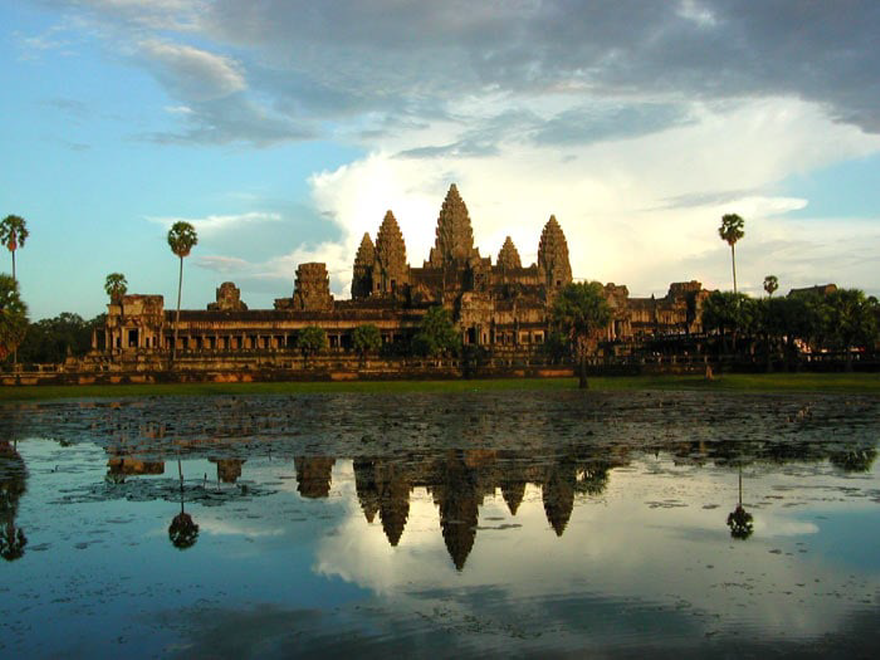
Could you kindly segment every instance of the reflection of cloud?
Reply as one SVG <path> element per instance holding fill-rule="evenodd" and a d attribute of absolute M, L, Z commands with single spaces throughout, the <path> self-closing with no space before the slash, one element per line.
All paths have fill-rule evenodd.
<path fill-rule="evenodd" d="M 221 536 L 271 537 L 284 535 L 288 532 L 282 527 L 270 528 L 266 529 L 255 525 L 249 525 L 241 522 L 228 519 L 220 519 L 208 517 L 200 510 L 197 522 L 198 522 L 200 533 L 204 533 Z"/>
<path fill-rule="evenodd" d="M 503 589 L 496 597 L 517 618 L 521 607 L 545 600 L 558 603 L 581 598 L 585 589 L 595 596 L 633 603 L 687 603 L 689 610 L 700 614 L 699 623 L 718 620 L 735 628 L 743 613 L 739 606 L 745 597 L 749 602 L 748 623 L 771 635 L 782 633 L 811 637 L 835 630 L 850 606 L 835 599 L 814 599 L 795 609 L 784 592 L 819 579 L 828 591 L 851 579 L 834 567 L 815 562 L 808 553 L 793 557 L 768 552 L 780 547 L 788 549 L 795 539 L 822 534 L 821 526 L 801 520 L 808 508 L 754 507 L 756 534 L 746 542 L 731 543 L 725 517 L 735 504 L 737 482 L 731 472 L 688 471 L 686 491 L 672 467 L 652 475 L 645 465 L 633 464 L 625 471 L 613 471 L 603 500 L 580 500 L 562 537 L 558 539 L 547 521 L 540 488 L 530 485 L 516 517 L 511 517 L 500 494 L 486 499 L 480 509 L 477 539 L 462 573 L 456 573 L 443 543 L 436 509 L 429 494 L 417 488 L 411 497 L 408 523 L 397 547 L 391 549 L 378 521 L 368 525 L 352 491 L 351 479 L 340 488 L 348 504 L 344 520 L 319 546 L 315 570 L 322 575 L 336 576 L 396 599 L 400 608 L 423 610 L 436 600 L 450 605 L 444 596 L 452 588 L 458 594 Z M 799 476 L 746 476 L 746 503 L 774 494 L 777 484 L 798 484 Z M 480 617 L 479 603 L 457 597 L 459 614 Z M 657 501 L 675 504 L 667 508 L 650 506 Z M 865 582 L 867 592 L 878 587 Z"/>

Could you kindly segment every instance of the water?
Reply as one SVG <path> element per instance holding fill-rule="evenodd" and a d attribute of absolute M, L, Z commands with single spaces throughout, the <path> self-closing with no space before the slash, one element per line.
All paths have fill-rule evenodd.
<path fill-rule="evenodd" d="M 521 656 L 786 656 L 875 656 L 880 589 L 880 470 L 876 461 L 880 400 L 871 397 L 709 395 L 702 393 L 581 393 L 450 395 L 334 395 L 194 398 L 28 405 L 0 408 L 0 528 L 6 561 L 0 563 L 0 657 L 267 657 L 401 654 L 418 657 Z"/>

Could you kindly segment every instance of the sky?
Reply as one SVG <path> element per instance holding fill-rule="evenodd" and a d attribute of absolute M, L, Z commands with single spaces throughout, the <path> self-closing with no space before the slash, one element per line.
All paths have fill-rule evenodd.
<path fill-rule="evenodd" d="M 200 241 L 184 264 L 183 307 L 204 308 L 222 281 L 234 280 L 251 308 L 271 308 L 274 298 L 291 296 L 297 263 L 325 261 L 336 297 L 348 298 L 353 259 L 364 232 L 375 234 L 387 208 L 393 211 L 403 231 L 410 265 L 420 267 L 433 243 L 438 211 L 450 183 L 456 183 L 471 213 L 476 246 L 494 261 L 507 234 L 513 238 L 525 265 L 535 261 L 542 226 L 555 213 L 568 240 L 574 278 L 626 284 L 632 296 L 664 295 L 670 282 L 699 279 L 707 289 L 732 289 L 730 249 L 717 235 L 722 214 L 737 213 L 745 219 L 745 237 L 735 246 L 739 290 L 761 296 L 764 276 L 777 275 L 781 290 L 830 282 L 880 296 L 880 3 L 695 0 L 594 2 L 519 0 L 480 3 L 330 0 L 318 3 L 281 0 L 0 0 L 0 87 L 2 91 L 0 213 L 24 216 L 31 235 L 16 257 L 16 271 L 33 320 L 72 311 L 89 318 L 105 310 L 104 278 L 111 272 L 124 272 L 131 293 L 163 294 L 170 309 L 175 301 L 179 265 L 164 236 L 177 219 L 193 223 Z"/>

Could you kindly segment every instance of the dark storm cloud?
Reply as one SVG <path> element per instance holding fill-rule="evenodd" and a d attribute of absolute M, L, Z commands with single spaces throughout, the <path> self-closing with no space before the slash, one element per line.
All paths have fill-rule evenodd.
<path fill-rule="evenodd" d="M 631 99 L 632 107 L 598 120 L 571 110 L 546 119 L 546 125 L 534 127 L 533 138 L 543 145 L 640 135 L 682 123 L 685 110 L 673 107 L 690 102 L 786 95 L 822 104 L 834 119 L 856 125 L 869 132 L 880 132 L 880 47 L 880 3 L 875 0 L 833 2 L 717 0 L 683 0 L 677 3 L 634 0 L 595 2 L 563 0 L 480 3 L 449 1 L 443 3 L 345 0 L 318 2 L 216 0 L 193 11 L 192 3 L 167 0 L 158 4 L 143 2 L 149 21 L 163 25 L 187 24 L 180 37 L 196 33 L 221 51 L 233 48 L 249 86 L 282 113 L 302 118 L 338 120 L 371 112 L 402 120 L 433 111 L 442 113 L 458 100 L 490 93 L 503 96 L 514 107 L 520 99 L 538 99 L 547 92 L 570 94 L 574 102 Z M 105 15 L 144 27 L 144 21 L 136 21 L 129 1 L 124 16 L 117 11 Z M 90 4 L 100 14 L 117 4 L 95 0 Z M 460 145 L 438 145 L 428 148 L 460 150 Z"/>

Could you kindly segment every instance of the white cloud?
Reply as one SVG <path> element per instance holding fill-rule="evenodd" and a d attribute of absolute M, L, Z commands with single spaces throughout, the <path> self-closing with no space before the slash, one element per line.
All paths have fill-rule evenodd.
<path fill-rule="evenodd" d="M 221 215 L 210 215 L 203 218 L 169 217 L 148 217 L 147 220 L 157 223 L 169 230 L 174 223 L 181 221 L 187 222 L 193 225 L 199 238 L 212 236 L 222 232 L 240 228 L 244 224 L 259 222 L 274 222 L 282 219 L 280 214 L 267 212 L 249 212 L 241 214 Z"/>

